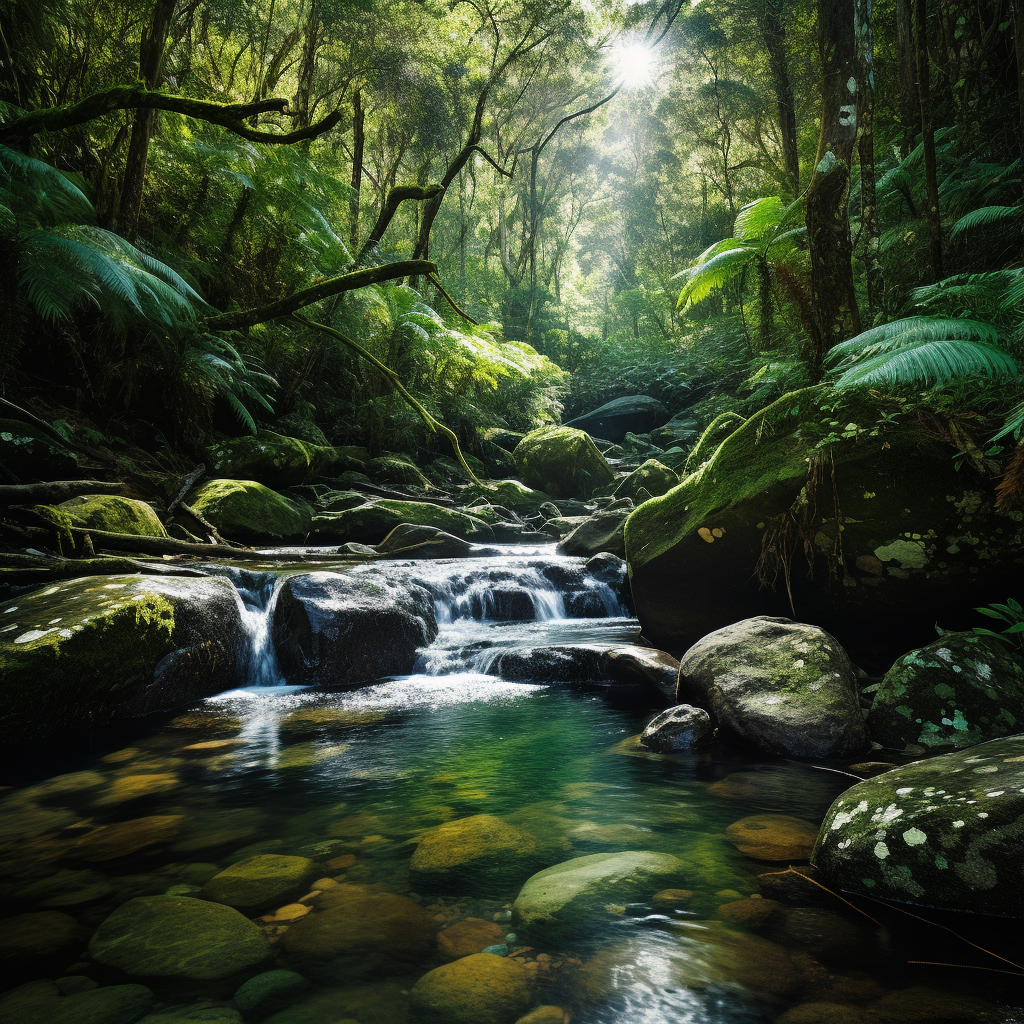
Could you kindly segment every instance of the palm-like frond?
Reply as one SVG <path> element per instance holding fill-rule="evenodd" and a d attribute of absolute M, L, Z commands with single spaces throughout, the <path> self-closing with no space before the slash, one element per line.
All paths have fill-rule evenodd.
<path fill-rule="evenodd" d="M 66 175 L 44 162 L 4 146 L 0 146 L 0 206 L 6 206 L 14 216 L 15 221 L 28 228 L 54 225 L 69 222 L 92 222 L 95 216 L 91 203 L 79 187 Z"/>
<path fill-rule="evenodd" d="M 734 235 L 745 240 L 760 239 L 770 235 L 776 235 L 794 221 L 803 212 L 803 198 L 801 197 L 785 206 L 779 197 L 771 196 L 755 200 L 742 207 L 735 218 Z"/>
<path fill-rule="evenodd" d="M 950 231 L 950 239 L 965 232 L 989 225 L 999 224 L 1019 230 L 1021 221 L 1024 220 L 1024 207 L 1016 205 L 1014 206 L 986 206 L 971 211 L 958 219 L 953 225 Z"/>
<path fill-rule="evenodd" d="M 920 383 L 935 384 L 972 376 L 1015 377 L 1021 371 L 1014 357 L 998 344 L 999 332 L 995 326 L 984 322 L 943 318 L 909 317 L 865 332 L 834 347 L 828 356 L 837 390 L 867 386 Z"/>
<path fill-rule="evenodd" d="M 685 311 L 709 296 L 711 292 L 722 287 L 754 259 L 756 251 L 753 246 L 745 246 L 732 239 L 732 246 L 687 271 L 687 278 L 678 298 L 677 307 Z"/>

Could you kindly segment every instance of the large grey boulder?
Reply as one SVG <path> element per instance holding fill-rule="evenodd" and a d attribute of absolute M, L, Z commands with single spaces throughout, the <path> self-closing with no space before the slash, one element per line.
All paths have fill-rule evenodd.
<path fill-rule="evenodd" d="M 0 601 L 0 676 L 4 681 L 4 704 L 0 719 L 0 739 L 13 743 L 72 733 L 128 720 L 158 710 L 169 709 L 238 685 L 237 657 L 242 635 L 239 598 L 230 581 L 220 578 L 121 575 L 89 577 L 59 582 L 48 588 Z"/>
<path fill-rule="evenodd" d="M 626 520 L 632 512 L 632 507 L 601 511 L 584 520 L 558 543 L 557 552 L 564 555 L 588 557 L 604 552 L 623 558 L 625 551 L 623 532 Z"/>
<path fill-rule="evenodd" d="M 869 742 L 860 707 L 852 663 L 841 646 L 821 628 L 782 618 L 761 616 L 740 621 L 705 636 L 686 652 L 680 663 L 677 702 L 702 705 L 721 726 L 764 751 L 787 756 L 811 758 L 838 757 L 858 751 Z"/>
<path fill-rule="evenodd" d="M 967 749 L 909 764 L 860 783 L 843 793 L 831 806 L 822 825 L 811 861 L 833 886 L 872 897 L 959 911 L 1024 918 L 1024 738 L 1024 734 L 989 741 Z"/>
<path fill-rule="evenodd" d="M 640 851 L 627 851 L 617 853 L 597 854 L 571 859 L 539 872 L 526 881 L 513 905 L 512 912 L 515 929 L 535 942 L 558 941 L 588 928 L 595 914 L 602 913 L 607 904 L 621 904 L 648 897 L 682 875 L 684 863 L 678 858 L 668 854 Z"/>
<path fill-rule="evenodd" d="M 899 658 L 879 684 L 868 719 L 871 738 L 887 747 L 901 749 L 909 742 L 933 749 L 963 748 L 1004 735 L 1012 735 L 1024 729 L 1024 663 L 1019 652 L 1001 640 L 972 633 L 950 633 Z"/>
<path fill-rule="evenodd" d="M 629 433 L 646 433 L 666 422 L 670 414 L 661 402 L 648 396 L 640 395 L 618 398 L 568 422 L 567 426 L 585 431 L 592 436 L 615 442 L 621 441 Z"/>
<path fill-rule="evenodd" d="M 290 682 L 308 685 L 350 684 L 394 674 L 408 674 L 415 663 L 417 650 L 431 642 L 437 633 L 432 600 L 425 590 L 412 584 L 398 584 L 378 576 L 316 572 L 290 577 L 281 587 L 273 614 L 272 635 L 281 668 Z"/>

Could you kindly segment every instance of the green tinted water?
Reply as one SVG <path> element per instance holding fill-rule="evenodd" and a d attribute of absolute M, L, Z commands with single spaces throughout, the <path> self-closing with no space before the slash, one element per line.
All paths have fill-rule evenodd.
<path fill-rule="evenodd" d="M 737 923 L 758 915 L 740 901 L 758 892 L 757 874 L 785 868 L 740 854 L 725 834 L 730 823 L 761 812 L 790 815 L 817 824 L 832 799 L 853 780 L 841 774 L 804 765 L 753 759 L 721 748 L 700 758 L 656 756 L 637 751 L 631 740 L 653 711 L 645 693 L 513 683 L 464 674 L 394 680 L 350 693 L 308 693 L 287 688 L 229 693 L 202 703 L 134 745 L 75 765 L 73 771 L 9 791 L 0 802 L 5 901 L 11 915 L 58 911 L 89 931 L 128 898 L 169 892 L 194 895 L 211 873 L 257 852 L 299 855 L 316 859 L 323 886 L 367 886 L 413 898 L 444 929 L 468 917 L 494 923 L 502 938 L 511 931 L 510 906 L 535 864 L 492 873 L 488 882 L 459 875 L 432 885 L 410 872 L 410 859 L 421 837 L 444 823 L 483 814 L 497 817 L 534 836 L 550 861 L 626 850 L 671 853 L 685 866 L 670 888 L 691 891 L 655 901 L 653 891 L 613 898 L 584 919 L 571 941 L 510 949 L 535 981 L 535 1002 L 560 1007 L 582 1024 L 769 1021 L 795 1006 L 833 1002 L 837 1010 L 798 1010 L 792 1021 L 971 1020 L 972 1016 L 920 1016 L 921 995 L 906 996 L 919 1016 L 878 1016 L 878 1000 L 916 984 L 942 988 L 950 1013 L 974 1013 L 957 993 L 977 993 L 979 972 L 906 965 L 912 959 L 1003 966 L 911 918 L 873 908 L 882 928 L 814 889 L 770 923 Z M 407 993 L 420 975 L 441 963 L 434 949 L 418 963 L 379 977 L 355 964 L 350 982 L 333 977 L 270 1018 L 271 1024 L 370 1024 L 421 1020 Z M 37 976 L 85 975 L 103 983 L 124 980 L 81 959 L 84 931 L 76 941 L 44 955 L 12 949 L 6 986 Z M 156 983 L 157 997 L 168 1004 L 231 1006 L 231 991 L 184 990 Z M 1020 1021 L 1011 977 L 984 975 L 984 995 L 1004 1000 L 997 1020 Z M 279 920 L 258 919 L 285 965 L 300 968 L 287 952 L 288 911 Z M 1013 942 L 1012 929 L 964 921 L 962 931 L 985 934 L 985 945 Z M 103 845 L 104 826 L 133 821 L 123 839 Z M 147 834 L 145 820 L 166 823 Z"/>

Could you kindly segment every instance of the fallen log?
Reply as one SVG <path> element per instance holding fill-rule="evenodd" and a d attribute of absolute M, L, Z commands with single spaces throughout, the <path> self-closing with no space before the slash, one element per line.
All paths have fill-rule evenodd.
<path fill-rule="evenodd" d="M 0 485 L 0 506 L 43 504 L 58 504 L 78 496 L 88 494 L 119 494 L 125 490 L 124 483 L 92 480 L 71 480 L 69 481 L 55 481 L 27 484 Z"/>
<path fill-rule="evenodd" d="M 12 553 L 0 555 L 0 586 L 16 586 L 39 585 L 89 576 L 131 574 L 203 577 L 209 573 L 180 564 L 153 563 L 126 557 L 101 556 L 92 558 L 72 559 Z"/>
<path fill-rule="evenodd" d="M 158 537 L 129 535 L 76 527 L 71 527 L 72 532 L 76 534 L 89 533 L 96 549 L 135 552 L 146 554 L 194 555 L 204 559 L 222 559 L 231 561 L 290 562 L 317 561 L 362 562 L 373 556 L 331 552 L 312 554 L 298 552 L 286 552 L 266 553 L 247 548 L 238 548 L 219 545 L 191 543 L 168 537 Z"/>

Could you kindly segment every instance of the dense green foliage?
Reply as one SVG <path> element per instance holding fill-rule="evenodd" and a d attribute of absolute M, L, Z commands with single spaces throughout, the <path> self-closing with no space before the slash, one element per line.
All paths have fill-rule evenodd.
<path fill-rule="evenodd" d="M 910 4 L 874 5 L 870 33 L 857 33 L 856 150 L 849 160 L 831 144 L 819 35 L 833 30 L 810 0 L 704 0 L 696 4 L 501 0 L 450 4 L 441 0 L 222 0 L 83 3 L 78 0 L 0 0 L 0 18 L 11 27 L 0 62 L 0 281 L 7 318 L 0 344 L 0 395 L 30 405 L 37 400 L 76 427 L 123 438 L 175 461 L 194 454 L 214 435 L 269 425 L 315 441 L 413 452 L 446 448 L 394 386 L 394 379 L 469 446 L 487 425 L 524 431 L 627 393 L 647 393 L 705 424 L 723 410 L 745 415 L 816 379 L 920 401 L 963 423 L 976 416 L 1008 457 L 1024 420 L 1018 369 L 1023 352 L 1022 183 L 1017 87 L 1020 47 L 1005 3 L 928 0 L 930 93 L 924 106 L 916 88 Z M 825 241 L 810 230 L 822 182 L 839 167 L 854 285 L 838 301 L 841 343 L 823 333 L 820 275 Z M 385 373 L 307 319 L 273 317 L 243 330 L 217 330 L 207 322 L 219 312 L 258 308 L 356 269 L 381 267 L 376 284 L 319 298 L 308 316 L 353 340 L 392 372 Z M 432 260 L 436 273 L 389 280 L 387 266 L 403 259 Z M 118 108 L 110 90 L 145 83 L 147 107 Z M 868 9 L 849 0 L 849 32 Z"/>

